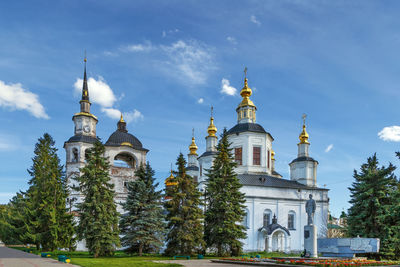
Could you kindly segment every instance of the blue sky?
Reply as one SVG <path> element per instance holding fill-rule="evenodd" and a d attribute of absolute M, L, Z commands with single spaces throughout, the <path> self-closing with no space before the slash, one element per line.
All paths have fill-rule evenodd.
<path fill-rule="evenodd" d="M 257 120 L 275 139 L 273 146 L 276 153 L 276 170 L 288 178 L 288 163 L 297 156 L 298 136 L 301 130 L 301 115 L 306 112 L 311 145 L 311 155 L 320 162 L 317 183 L 330 189 L 330 208 L 335 216 L 348 207 L 349 194 L 347 187 L 351 184 L 353 171 L 376 151 L 381 164 L 400 164 L 394 153 L 399 150 L 400 132 L 399 122 L 400 78 L 400 34 L 399 3 L 394 1 L 132 1 L 1 1 L 0 6 L 0 161 L 0 202 L 5 203 L 16 191 L 27 189 L 28 174 L 35 142 L 46 131 L 54 137 L 63 164 L 65 160 L 63 144 L 73 133 L 72 115 L 79 110 L 79 84 L 83 74 L 83 55 L 86 48 L 88 57 L 89 88 L 92 102 L 92 111 L 99 119 L 97 134 L 105 141 L 116 128 L 119 111 L 123 111 L 129 122 L 128 129 L 149 149 L 148 158 L 160 181 L 166 177 L 171 164 L 180 152 L 187 153 L 193 127 L 200 152 L 204 151 L 206 130 L 209 120 L 210 105 L 214 106 L 215 122 L 219 132 L 236 124 L 235 109 L 241 98 L 238 93 L 243 84 L 243 68 L 248 67 L 249 84 L 253 91 L 252 99 L 258 108 Z"/>

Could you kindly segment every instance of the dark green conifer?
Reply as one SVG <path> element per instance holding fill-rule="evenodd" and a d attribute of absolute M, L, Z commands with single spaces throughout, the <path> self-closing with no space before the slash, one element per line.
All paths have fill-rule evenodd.
<path fill-rule="evenodd" d="M 148 162 L 145 167 L 141 165 L 135 174 L 137 178 L 136 180 L 128 183 L 128 195 L 125 203 L 123 203 L 123 208 L 126 213 L 122 215 L 120 222 L 120 228 L 122 236 L 121 241 L 122 245 L 127 248 L 126 250 L 131 253 L 136 252 L 141 256 L 143 252 L 153 252 L 158 251 L 163 244 L 163 237 L 165 230 L 165 225 L 163 215 L 162 202 L 162 196 L 161 191 L 156 190 L 158 183 L 155 184 L 154 171 L 150 166 Z"/>
<path fill-rule="evenodd" d="M 349 189 L 351 193 L 351 200 L 349 201 L 352 205 L 348 211 L 347 221 L 348 225 L 348 234 L 352 237 L 361 236 L 359 237 L 381 238 L 381 247 L 380 251 L 382 255 L 389 258 L 395 256 L 395 246 L 396 232 L 399 227 L 399 221 L 393 221 L 393 214 L 395 207 L 399 205 L 398 192 L 398 182 L 394 174 L 395 167 L 390 163 L 388 167 L 382 166 L 381 168 L 375 153 L 372 157 L 368 158 L 367 163 L 361 165 L 360 172 L 354 171 L 354 175 L 355 181 Z"/>
<path fill-rule="evenodd" d="M 40 137 L 34 151 L 33 165 L 28 171 L 32 178 L 29 181 L 30 186 L 26 193 L 25 206 L 23 212 L 25 216 L 25 231 L 23 234 L 25 240 L 29 240 L 46 251 L 51 251 L 60 248 L 73 248 L 73 238 L 74 232 L 72 215 L 66 210 L 66 201 L 68 194 L 62 169 L 64 168 L 60 163 L 55 146 L 55 142 L 49 134 L 45 133 L 41 139 Z"/>
<path fill-rule="evenodd" d="M 109 170 L 109 162 L 104 156 L 105 149 L 103 144 L 97 141 L 92 148 L 87 150 L 86 159 L 86 166 L 81 169 L 82 176 L 73 178 L 79 182 L 79 186 L 73 189 L 80 191 L 84 197 L 83 201 L 77 205 L 77 211 L 79 215 L 78 238 L 86 240 L 86 246 L 91 254 L 95 257 L 112 255 L 117 247 L 120 245 L 118 222 L 119 217 L 114 199 L 114 185 L 110 183 Z"/>
<path fill-rule="evenodd" d="M 241 239 L 246 238 L 246 229 L 242 222 L 245 215 L 245 194 L 240 192 L 241 185 L 234 171 L 236 165 L 227 137 L 225 128 L 217 147 L 217 153 L 212 166 L 208 171 L 207 175 L 206 200 L 205 225 L 205 240 L 208 247 L 216 249 L 219 256 L 227 254 L 239 255 L 242 247 Z"/>
<path fill-rule="evenodd" d="M 186 174 L 186 161 L 182 153 L 180 153 L 176 163 L 178 170 L 175 174 L 176 176 L 174 182 L 178 183 L 170 188 L 169 193 L 171 197 L 165 204 L 167 211 L 167 215 L 166 219 L 168 223 L 167 228 L 167 246 L 165 254 L 170 255 L 191 255 L 202 252 L 204 248 L 203 231 L 203 215 L 202 210 L 200 207 L 201 202 L 200 200 L 201 194 L 197 188 L 197 184 L 192 177 Z"/>

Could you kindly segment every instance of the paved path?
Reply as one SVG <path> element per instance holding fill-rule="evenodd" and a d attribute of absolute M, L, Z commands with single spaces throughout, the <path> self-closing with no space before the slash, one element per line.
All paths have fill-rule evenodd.
<path fill-rule="evenodd" d="M 46 258 L 41 258 L 40 256 L 28 253 L 18 250 L 5 247 L 0 247 L 0 267 L 60 267 L 64 266 L 73 267 L 77 267 L 79 266 L 68 264 L 62 263 L 52 259 Z"/>
<path fill-rule="evenodd" d="M 186 267 L 238 267 L 255 266 L 253 265 L 240 265 L 236 264 L 220 263 L 211 262 L 210 260 L 164 260 L 162 261 L 154 261 L 156 262 L 169 263 L 173 263 L 180 264 Z"/>

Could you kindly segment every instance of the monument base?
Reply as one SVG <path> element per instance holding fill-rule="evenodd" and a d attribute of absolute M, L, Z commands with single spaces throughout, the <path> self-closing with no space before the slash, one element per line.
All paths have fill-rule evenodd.
<path fill-rule="evenodd" d="M 318 257 L 317 248 L 317 227 L 314 225 L 307 225 L 305 226 L 304 227 L 304 249 L 307 251 L 305 252 L 311 256 L 309 257 L 316 258 Z"/>

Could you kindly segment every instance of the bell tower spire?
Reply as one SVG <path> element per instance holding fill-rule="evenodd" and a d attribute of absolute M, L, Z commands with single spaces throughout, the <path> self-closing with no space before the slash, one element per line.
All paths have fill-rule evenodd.
<path fill-rule="evenodd" d="M 87 81 L 86 66 L 87 59 L 86 56 L 86 52 L 85 50 L 84 65 L 84 74 L 83 81 L 82 96 L 80 101 L 81 109 L 80 111 L 84 113 L 89 113 L 90 115 L 90 108 L 91 104 L 89 100 L 89 93 Z"/>
<path fill-rule="evenodd" d="M 217 129 L 215 125 L 214 124 L 213 112 L 213 108 L 211 105 L 211 110 L 210 123 L 207 129 L 208 135 L 206 138 L 206 151 L 216 151 L 217 139 L 216 132 L 217 134 Z"/>

